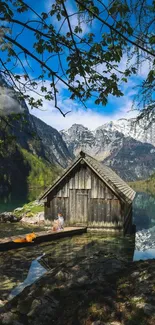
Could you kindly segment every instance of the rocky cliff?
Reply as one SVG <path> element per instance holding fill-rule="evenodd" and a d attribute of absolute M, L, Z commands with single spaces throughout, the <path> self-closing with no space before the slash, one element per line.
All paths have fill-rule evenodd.
<path fill-rule="evenodd" d="M 155 170 L 155 148 L 152 144 L 140 142 L 133 138 L 125 135 L 121 132 L 115 129 L 109 128 L 108 129 L 107 124 L 105 128 L 103 126 L 98 128 L 94 131 L 91 131 L 87 128 L 81 125 L 74 124 L 70 129 L 61 131 L 62 136 L 67 145 L 68 148 L 72 155 L 76 155 L 81 149 L 85 151 L 99 160 L 102 161 L 113 168 L 120 176 L 126 180 L 130 180 L 143 179 L 149 177 Z"/>
<path fill-rule="evenodd" d="M 97 129 L 101 129 L 113 132 L 114 131 L 118 131 L 122 133 L 126 136 L 130 136 L 135 139 L 144 143 L 149 143 L 155 146 L 155 123 L 147 120 L 148 119 L 143 119 L 138 122 L 137 122 L 135 118 L 130 118 L 132 119 L 121 119 L 117 121 L 112 121 L 103 125 Z"/>
<path fill-rule="evenodd" d="M 31 118 L 33 123 L 35 127 L 35 132 L 36 136 L 38 136 L 40 140 L 42 145 L 45 158 L 47 160 L 50 162 L 54 163 L 63 167 L 67 167 L 67 166 L 71 161 L 73 157 L 72 153 L 68 150 L 67 146 L 63 139 L 61 134 L 55 129 L 45 123 L 36 117 L 31 115 Z"/>
<path fill-rule="evenodd" d="M 72 157 L 62 137 L 57 130 L 47 125 L 43 122 L 30 114 L 25 101 L 19 101 L 17 92 L 7 84 L 5 80 L 0 75 L 0 192 L 1 196 L 7 196 L 10 192 L 12 196 L 16 191 L 16 197 L 23 192 L 27 195 L 30 186 L 40 187 L 49 185 L 60 172 L 60 167 L 65 168 L 71 160 Z"/>
<path fill-rule="evenodd" d="M 24 100 L 19 101 L 17 92 L 7 84 L 5 80 L 0 76 L 0 117 L 6 117 L 10 125 L 10 129 L 9 131 L 16 139 L 16 141 L 21 147 L 53 164 L 57 164 L 62 167 L 66 167 L 70 161 L 71 161 L 72 157 L 63 139 L 59 132 L 55 129 L 49 126 L 39 119 L 34 116 L 30 114 L 27 106 Z"/>

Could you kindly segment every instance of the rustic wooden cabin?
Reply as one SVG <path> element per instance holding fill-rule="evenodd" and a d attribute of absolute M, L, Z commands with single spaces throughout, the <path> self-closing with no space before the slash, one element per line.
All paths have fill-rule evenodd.
<path fill-rule="evenodd" d="M 114 172 L 114 171 L 82 151 L 72 164 L 54 184 L 44 192 L 44 193 L 39 199 L 44 200 L 45 216 L 46 219 L 54 220 L 58 213 L 62 213 L 65 219 L 65 226 L 85 226 L 95 229 L 101 228 L 105 230 L 110 230 L 126 232 L 132 224 L 132 202 L 136 193 Z"/>

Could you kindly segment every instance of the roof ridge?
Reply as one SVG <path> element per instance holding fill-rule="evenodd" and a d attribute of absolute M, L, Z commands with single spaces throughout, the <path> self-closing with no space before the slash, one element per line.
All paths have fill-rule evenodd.
<path fill-rule="evenodd" d="M 92 161 L 92 165 L 96 171 L 98 167 L 100 175 L 104 181 L 109 182 L 112 187 L 116 190 L 118 194 L 122 193 L 123 197 L 124 196 L 131 201 L 131 196 L 134 197 L 136 192 L 114 171 L 109 167 L 103 163 L 100 162 L 93 157 L 86 155 L 86 159 L 90 160 L 90 165 Z M 109 173 L 106 173 L 107 172 Z"/>
<path fill-rule="evenodd" d="M 106 184 L 118 197 L 122 196 L 122 200 L 126 201 L 126 200 L 130 202 L 131 203 L 134 197 L 136 192 L 123 180 L 122 180 L 120 176 L 115 173 L 111 168 L 104 164 L 104 163 L 100 162 L 93 157 L 92 157 L 88 154 L 82 150 L 81 150 L 79 154 L 68 167 L 64 170 L 63 174 L 56 179 L 52 186 L 48 187 L 44 193 L 39 197 L 40 200 L 45 198 L 68 174 L 81 160 L 84 160 L 90 168 L 92 168 L 95 173 L 100 177 L 102 181 L 106 183 Z"/>

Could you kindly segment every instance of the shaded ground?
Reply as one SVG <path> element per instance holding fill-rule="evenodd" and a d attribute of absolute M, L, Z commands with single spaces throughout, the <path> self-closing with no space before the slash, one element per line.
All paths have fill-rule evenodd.
<path fill-rule="evenodd" d="M 60 325 L 64 324 L 69 325 L 93 325 L 110 324 L 117 325 L 121 324 L 128 325 L 154 325 L 155 321 L 155 309 L 154 305 L 155 299 L 155 261 L 153 260 L 125 264 L 115 259 L 109 259 L 97 265 L 94 263 L 88 265 L 88 263 L 83 267 L 76 265 L 61 265 L 61 269 L 56 268 L 45 275 L 41 279 L 31 286 L 27 288 L 18 296 L 1 308 L 1 314 L 0 318 L 1 324 L 23 325 L 31 324 L 35 325 L 40 324 L 45 325 L 56 324 Z"/>

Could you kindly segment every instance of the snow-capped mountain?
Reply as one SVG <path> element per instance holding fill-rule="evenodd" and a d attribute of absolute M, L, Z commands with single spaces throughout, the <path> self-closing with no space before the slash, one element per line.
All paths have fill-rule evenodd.
<path fill-rule="evenodd" d="M 91 131 L 87 128 L 83 126 L 75 123 L 72 127 L 65 131 L 61 131 L 62 136 L 72 156 L 73 155 L 77 155 L 81 149 L 83 150 L 97 159 L 103 161 L 117 172 L 122 177 L 126 180 L 144 179 L 150 176 L 155 170 L 155 148 L 152 144 L 140 142 L 133 138 L 125 135 L 121 132 L 111 127 L 107 123 L 105 126 L 99 127 L 94 131 Z"/>
<path fill-rule="evenodd" d="M 129 136 L 144 143 L 149 143 L 155 146 L 155 123 L 148 123 L 150 122 L 146 119 L 142 119 L 137 122 L 135 118 L 131 118 L 133 119 L 121 119 L 115 122 L 111 121 L 112 122 L 107 123 L 97 129 L 101 129 L 109 131 L 118 131 L 122 133 L 126 136 Z"/>
<path fill-rule="evenodd" d="M 95 131 L 91 131 L 87 128 L 79 124 L 73 124 L 72 127 L 65 131 L 61 131 L 62 136 L 64 141 L 65 141 L 70 152 L 75 156 L 82 150 L 86 151 L 89 154 L 96 157 L 99 160 L 103 160 L 109 156 L 111 152 L 115 149 L 117 150 L 118 145 L 121 141 L 122 144 L 122 138 L 125 138 L 124 137 L 121 132 L 115 131 L 109 131 L 105 129 L 101 128 L 96 129 Z"/>
<path fill-rule="evenodd" d="M 35 132 L 39 138 L 41 142 L 44 152 L 45 159 L 52 163 L 59 165 L 62 167 L 67 167 L 68 164 L 72 162 L 73 157 L 70 153 L 66 145 L 66 144 L 62 138 L 61 134 L 54 128 L 48 125 L 38 118 L 32 115 L 31 114 L 31 118 L 33 122 L 33 124 L 35 128 Z"/>

